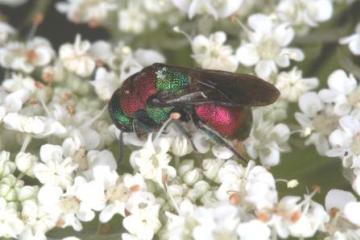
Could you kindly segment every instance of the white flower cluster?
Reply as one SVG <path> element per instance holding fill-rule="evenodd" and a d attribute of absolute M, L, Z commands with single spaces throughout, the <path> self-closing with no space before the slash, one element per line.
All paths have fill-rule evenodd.
<path fill-rule="evenodd" d="M 345 70 L 338 66 L 331 68 L 326 87 L 321 82 L 323 74 L 314 69 L 324 59 L 315 59 L 311 52 L 315 47 L 301 41 L 342 9 L 351 8 L 352 1 L 310 0 L 255 1 L 251 0 L 141 0 L 122 1 L 107 0 L 64 0 L 56 3 L 56 8 L 72 22 L 105 27 L 121 40 L 91 42 L 77 35 L 73 43 L 65 43 L 55 50 L 47 39 L 31 35 L 24 41 L 9 24 L 0 21 L 0 65 L 5 75 L 0 81 L 0 238 L 31 240 L 53 239 L 53 230 L 68 235 L 70 229 L 74 235 L 88 237 L 86 223 L 91 222 L 99 225 L 96 235 L 111 232 L 117 239 L 134 240 L 167 239 L 212 239 L 269 240 L 320 236 L 327 240 L 360 239 L 360 97 L 360 88 L 356 79 L 360 72 L 354 65 Z M 230 150 L 199 129 L 191 121 L 179 123 L 190 133 L 185 135 L 179 126 L 170 125 L 148 134 L 122 133 L 124 146 L 119 147 L 119 131 L 111 121 L 107 113 L 108 103 L 113 93 L 129 76 L 154 63 L 165 62 L 165 56 L 156 50 L 133 46 L 150 46 L 161 51 L 173 61 L 184 61 L 187 66 L 192 59 L 200 68 L 237 73 L 250 73 L 273 84 L 280 92 L 279 100 L 270 106 L 253 108 L 251 126 L 243 126 L 250 134 L 244 141 L 225 139 L 234 149 Z M 297 145 L 291 134 L 298 132 L 305 140 L 305 145 L 314 145 L 319 155 L 341 158 L 345 177 L 350 182 L 354 193 L 332 188 L 326 195 L 324 204 L 314 201 L 319 188 L 300 197 L 284 190 L 301 185 L 300 193 L 307 188 L 302 181 L 282 179 L 275 166 L 280 165 L 283 153 L 298 154 Z M 359 25 L 354 34 L 335 40 L 341 44 L 348 44 L 351 52 L 360 55 Z M 234 151 L 251 160 L 241 164 Z M 184 34 L 188 41 L 173 33 L 171 29 Z M 4 4 L 16 5 L 26 1 L 16 1 L 12 4 L 0 0 Z M 62 239 L 73 240 L 79 238 L 70 236 Z M 122 163 L 115 159 L 122 155 Z"/>
<path fill-rule="evenodd" d="M 0 121 L 1 125 L 0 182 L 1 227 L 0 236 L 7 238 L 36 239 L 46 239 L 45 234 L 52 229 L 70 227 L 77 231 L 82 231 L 82 223 L 94 220 L 96 211 L 100 213 L 100 220 L 107 223 L 115 213 L 122 214 L 125 218 L 123 227 L 134 226 L 133 221 L 143 221 L 143 204 L 147 202 L 152 218 L 148 221 L 152 223 L 158 218 L 160 204 L 151 192 L 147 192 L 144 178 L 139 175 L 118 174 L 116 161 L 111 151 L 104 149 L 116 140 L 108 120 L 103 114 L 113 90 L 117 88 L 127 76 L 152 63 L 164 61 L 164 57 L 156 51 L 145 49 L 132 50 L 121 43 L 116 47 L 104 42 L 89 43 L 77 36 L 74 44 L 66 43 L 60 47 L 58 57 L 47 40 L 36 37 L 25 43 L 5 42 L 0 49 L 1 66 L 9 70 L 9 75 L 0 85 Z M 40 184 L 30 185 L 23 178 L 35 179 Z M 105 70 L 104 65 L 111 66 L 112 70 Z M 134 219 L 136 213 L 142 219 Z M 89 79 L 94 73 L 95 79 Z"/>

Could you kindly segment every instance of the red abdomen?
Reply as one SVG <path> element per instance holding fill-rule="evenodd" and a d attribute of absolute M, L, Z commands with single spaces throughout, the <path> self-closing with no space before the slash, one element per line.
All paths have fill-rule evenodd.
<path fill-rule="evenodd" d="M 195 106 L 195 111 L 200 120 L 202 121 L 225 137 L 235 137 L 239 131 L 241 127 L 245 125 L 247 111 L 244 111 L 244 107 L 232 107 L 213 104 L 204 104 Z"/>

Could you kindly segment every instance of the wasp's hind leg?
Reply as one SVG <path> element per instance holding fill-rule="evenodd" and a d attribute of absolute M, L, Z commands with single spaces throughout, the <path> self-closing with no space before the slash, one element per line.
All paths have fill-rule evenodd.
<path fill-rule="evenodd" d="M 183 126 L 178 120 L 173 120 L 174 125 L 175 125 L 182 134 L 189 140 L 191 144 L 193 149 L 197 152 L 198 152 L 198 151 L 192 139 L 192 136 L 191 135 Z"/>
<path fill-rule="evenodd" d="M 217 143 L 222 145 L 229 149 L 230 150 L 240 159 L 245 163 L 249 162 L 248 161 L 248 159 L 247 159 L 242 155 L 229 143 L 216 131 L 211 128 L 199 120 L 195 120 L 194 122 L 197 127 L 203 131 L 213 140 Z"/>
<path fill-rule="evenodd" d="M 123 135 L 123 131 L 121 131 L 119 135 L 119 146 L 120 154 L 119 156 L 118 163 L 121 163 L 123 161 L 124 157 L 124 146 Z"/>

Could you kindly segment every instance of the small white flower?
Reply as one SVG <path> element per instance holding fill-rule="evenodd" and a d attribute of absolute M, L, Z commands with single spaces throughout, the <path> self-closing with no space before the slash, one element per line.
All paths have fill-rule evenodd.
<path fill-rule="evenodd" d="M 159 220 L 159 215 L 160 205 L 156 201 L 154 196 L 150 193 L 140 192 L 132 195 L 131 199 L 129 199 L 127 208 L 129 215 L 125 217 L 123 221 L 123 225 L 127 231 L 136 236 L 140 239 L 147 240 L 153 239 L 154 235 L 159 229 L 161 227 L 161 223 Z"/>
<path fill-rule="evenodd" d="M 255 71 L 258 76 L 266 79 L 273 73 L 277 73 L 279 67 L 288 67 L 290 64 L 290 60 L 301 61 L 304 59 L 304 53 L 299 49 L 286 47 L 290 44 L 294 37 L 294 31 L 288 23 L 277 23 L 268 16 L 260 14 L 253 14 L 248 19 L 248 23 L 252 31 L 248 33 L 249 41 L 244 41 L 238 49 L 236 53 L 238 59 L 240 63 L 246 66 L 255 66 Z"/>
<path fill-rule="evenodd" d="M 189 171 L 184 174 L 183 179 L 184 183 L 185 183 L 190 186 L 193 185 L 202 179 L 202 174 L 200 169 L 196 168 L 193 169 Z"/>
<path fill-rule="evenodd" d="M 144 12 L 141 6 L 141 4 L 135 1 L 131 1 L 125 9 L 122 8 L 118 13 L 118 27 L 120 30 L 125 32 L 140 33 L 144 31 L 147 24 L 147 20 L 151 22 L 151 19 L 146 19 L 147 15 Z"/>
<path fill-rule="evenodd" d="M 212 16 L 216 19 L 221 18 L 225 18 L 233 14 L 239 9 L 243 2 L 243 0 L 226 0 L 222 1 L 216 0 L 172 0 L 175 6 L 181 10 L 187 13 L 190 19 L 199 14 L 207 14 Z"/>
<path fill-rule="evenodd" d="M 193 149 L 189 140 L 187 137 L 179 134 L 176 134 L 171 144 L 171 152 L 176 156 L 181 157 L 186 155 L 192 152 L 193 150 Z"/>
<path fill-rule="evenodd" d="M 58 214 L 57 226 L 64 228 L 68 226 L 72 226 L 74 230 L 78 231 L 82 230 L 82 225 L 81 221 L 86 222 L 91 221 L 95 216 L 94 212 L 89 205 L 80 198 L 81 195 L 77 195 L 78 191 L 87 183 L 83 178 L 79 177 L 74 180 L 74 185 L 69 186 L 64 194 L 62 187 L 47 184 L 42 187 L 39 191 L 38 195 L 38 199 L 42 206 L 46 211 L 55 212 Z M 94 192 L 92 196 L 98 193 Z"/>
<path fill-rule="evenodd" d="M 288 116 L 288 110 L 289 102 L 285 100 L 280 98 L 274 103 L 270 105 L 263 107 L 262 108 L 263 116 L 270 121 L 277 122 L 284 121 Z"/>
<path fill-rule="evenodd" d="M 241 240 L 251 240 L 255 239 L 260 240 L 266 240 L 270 239 L 271 232 L 268 226 L 264 223 L 258 220 L 250 220 L 252 221 L 242 223 L 238 226 L 237 231 L 238 234 Z"/>
<path fill-rule="evenodd" d="M 213 240 L 222 239 L 226 239 L 233 240 L 237 239 L 237 235 L 236 230 L 239 223 L 240 219 L 239 213 L 237 208 L 231 205 L 222 205 L 211 208 L 206 208 L 202 207 L 196 208 L 192 216 L 197 223 L 194 229 L 192 234 L 194 239 L 198 240 L 205 239 Z"/>
<path fill-rule="evenodd" d="M 51 61 L 55 54 L 48 40 L 39 37 L 35 37 L 35 38 L 25 44 L 18 42 L 11 42 L 6 44 L 5 47 L 0 49 L 0 64 L 4 67 L 22 71 L 27 73 L 31 73 L 35 68 L 47 65 Z"/>
<path fill-rule="evenodd" d="M 59 56 L 65 68 L 71 72 L 73 72 L 82 77 L 86 77 L 90 76 L 95 68 L 95 60 L 91 57 L 89 53 L 91 45 L 89 41 L 82 41 L 81 36 L 77 34 L 74 44 L 70 44 L 68 43 L 61 46 L 59 50 Z"/>
<path fill-rule="evenodd" d="M 193 216 L 194 211 L 196 207 L 196 206 L 192 204 L 189 200 L 185 200 L 179 204 L 179 210 L 178 214 L 175 214 L 171 212 L 165 212 L 166 216 L 168 219 L 164 239 L 178 240 L 187 239 L 191 239 L 192 235 L 193 228 L 196 227 L 197 223 Z"/>
<path fill-rule="evenodd" d="M 19 234 L 23 231 L 24 227 L 24 224 L 20 218 L 18 214 L 17 209 L 13 206 L 7 203 L 4 198 L 0 198 L 0 226 L 1 224 L 0 231 L 0 237 L 5 238 L 18 238 Z"/>
<path fill-rule="evenodd" d="M 76 197 L 81 203 L 80 209 L 88 209 L 88 211 L 91 211 L 91 215 L 89 212 L 88 217 L 89 219 L 94 216 L 94 212 L 92 211 L 101 211 L 105 206 L 106 199 L 105 198 L 105 193 L 104 184 L 100 181 L 93 180 L 89 181 L 88 181 L 84 178 L 80 176 L 79 176 L 75 178 L 75 179 L 73 192 Z"/>
<path fill-rule="evenodd" d="M 34 80 L 31 77 L 20 74 L 13 73 L 10 78 L 4 79 L 4 82 L 3 80 L 2 85 L 7 92 L 17 92 L 15 91 L 26 90 L 30 92 L 28 93 L 33 93 L 36 89 L 36 85 Z"/>
<path fill-rule="evenodd" d="M 106 19 L 110 12 L 115 10 L 117 7 L 116 1 L 112 0 L 97 0 L 93 1 L 79 0 L 68 0 L 65 2 L 60 2 L 55 5 L 58 11 L 67 15 L 67 18 L 77 23 L 88 23 L 92 25 L 96 26 Z"/>
<path fill-rule="evenodd" d="M 18 114 L 19 113 L 8 113 L 3 119 L 6 128 L 12 130 L 30 134 L 37 138 L 42 138 L 46 137 L 50 135 L 56 135 L 61 136 L 65 134 L 66 130 L 62 124 L 52 119 L 41 116 L 36 116 L 30 117 Z"/>
<path fill-rule="evenodd" d="M 98 68 L 96 71 L 95 80 L 90 82 L 93 86 L 95 89 L 96 94 L 98 95 L 100 99 L 106 101 L 110 100 L 111 97 L 115 89 L 116 89 L 120 86 L 121 82 L 120 83 L 119 79 L 114 72 L 109 72 L 104 68 Z"/>
<path fill-rule="evenodd" d="M 12 174 L 15 170 L 16 169 L 15 165 L 10 159 L 10 152 L 5 151 L 1 151 L 0 154 L 0 178 L 6 177 L 7 175 Z"/>
<path fill-rule="evenodd" d="M 249 163 L 246 169 L 245 169 L 239 164 L 233 161 L 226 161 L 219 171 L 219 181 L 221 184 L 216 193 L 217 199 L 228 201 L 235 205 L 237 205 L 246 202 L 252 205 L 257 209 L 272 208 L 277 201 L 277 195 L 275 181 L 272 175 L 264 168 L 260 166 L 254 166 L 253 162 Z"/>
<path fill-rule="evenodd" d="M 339 117 L 335 114 L 332 106 L 323 102 L 317 93 L 313 92 L 308 92 L 300 97 L 299 101 L 299 105 L 301 112 L 295 112 L 295 118 L 301 126 L 303 131 L 309 135 L 308 138 L 305 142 L 306 145 L 314 144 L 319 154 L 325 155 L 330 146 L 329 145 L 328 137 L 333 130 L 337 127 Z"/>
<path fill-rule="evenodd" d="M 329 103 L 334 103 L 334 112 L 339 115 L 342 116 L 350 113 L 351 110 L 360 106 L 360 96 L 359 98 L 360 89 L 357 85 L 357 81 L 352 74 L 347 75 L 345 71 L 341 69 L 338 69 L 331 73 L 328 79 L 328 83 L 329 89 L 322 89 L 319 93 L 319 95 L 324 102 Z"/>
<path fill-rule="evenodd" d="M 136 50 L 133 54 L 134 59 L 142 66 L 145 67 L 152 65 L 154 63 L 164 63 L 165 61 L 165 57 L 160 53 L 154 50 L 150 49 L 146 49 L 138 48 L 140 49 L 136 49 Z"/>
<path fill-rule="evenodd" d="M 360 122 L 359 118 L 351 115 L 343 116 L 339 121 L 339 128 L 333 131 L 329 137 L 329 140 L 332 147 L 327 154 L 333 157 L 340 157 L 343 159 L 343 163 L 344 167 L 356 168 L 360 168 L 360 137 L 359 139 L 360 133 Z"/>
<path fill-rule="evenodd" d="M 133 167 L 138 170 L 141 175 L 146 179 L 152 180 L 158 183 L 163 187 L 163 180 L 168 177 L 173 178 L 176 174 L 175 170 L 172 166 L 168 165 L 171 160 L 171 156 L 167 152 L 170 146 L 170 141 L 166 138 L 159 138 L 159 143 L 154 143 L 152 140 L 152 134 L 149 134 L 147 143 L 142 149 L 132 152 L 130 158 L 130 162 Z"/>
<path fill-rule="evenodd" d="M 209 151 L 210 149 L 210 144 L 209 137 L 203 132 L 199 130 L 195 131 L 192 137 L 192 140 L 198 152 L 203 154 Z"/>
<path fill-rule="evenodd" d="M 194 38 L 191 43 L 193 52 L 193 57 L 197 63 L 201 65 L 202 68 L 219 70 L 230 71 L 232 72 L 236 71 L 238 64 L 237 58 L 233 55 L 233 51 L 232 47 L 228 45 L 224 45 L 226 38 L 226 33 L 218 31 L 212 34 L 208 38 L 203 35 L 199 35 Z"/>
<path fill-rule="evenodd" d="M 295 102 L 299 100 L 297 99 L 306 92 L 313 89 L 317 87 L 320 81 L 316 78 L 303 78 L 302 75 L 302 71 L 297 69 L 295 66 L 291 71 L 287 72 L 281 72 L 278 76 L 275 85 L 279 90 L 281 93 L 281 97 L 291 102 Z"/>
<path fill-rule="evenodd" d="M 41 162 L 37 163 L 34 167 L 33 171 L 35 176 L 41 183 L 46 184 L 50 184 L 57 185 L 63 188 L 65 188 L 71 185 L 73 181 L 73 176 L 77 166 L 70 157 L 64 158 L 63 151 L 61 146 L 55 145 L 45 144 L 40 149 L 40 156 Z"/>
<path fill-rule="evenodd" d="M 275 180 L 271 173 L 263 167 L 259 166 L 254 166 L 247 174 L 246 179 L 246 183 L 245 187 L 246 193 L 245 200 L 250 203 L 251 203 L 258 209 L 270 208 L 274 206 L 278 199 L 275 182 Z"/>
<path fill-rule="evenodd" d="M 343 235 L 343 239 L 346 240 L 346 235 L 348 235 L 351 240 L 350 236 L 354 237 L 353 239 L 358 239 L 354 236 L 359 236 L 360 232 L 356 233 L 352 233 L 352 227 L 349 226 L 349 222 L 353 225 L 360 226 L 359 215 L 360 207 L 359 203 L 353 194 L 349 192 L 337 189 L 331 189 L 327 194 L 325 200 L 325 205 L 326 209 L 334 223 L 330 225 L 328 232 L 334 235 L 334 239 L 339 239 L 335 237 L 340 234 Z"/>
<path fill-rule="evenodd" d="M 348 45 L 351 52 L 355 55 L 360 55 L 360 23 L 358 23 L 357 27 L 356 25 L 355 33 L 351 35 L 340 39 L 340 44 L 346 44 Z"/>
<path fill-rule="evenodd" d="M 214 181 L 218 181 L 218 177 L 219 171 L 222 166 L 224 163 L 225 162 L 218 159 L 205 159 L 202 161 L 203 173 L 207 178 L 212 180 Z"/>
<path fill-rule="evenodd" d="M 111 45 L 109 42 L 101 40 L 98 40 L 91 44 L 91 47 L 89 51 L 90 55 L 94 57 L 96 60 L 96 62 L 100 64 L 109 63 L 112 58 L 114 58 L 114 53 Z"/>
<path fill-rule="evenodd" d="M 243 166 L 231 160 L 229 160 L 224 163 L 223 163 L 218 172 L 218 177 L 217 175 L 218 182 L 222 183 L 216 192 L 216 195 L 219 200 L 223 200 L 227 201 L 231 198 L 231 194 L 234 193 L 238 196 L 242 195 L 246 192 L 245 191 L 244 187 L 246 183 L 245 174 L 245 170 Z"/>
<path fill-rule="evenodd" d="M 350 192 L 345 191 L 337 189 L 331 189 L 327 194 L 325 198 L 325 207 L 328 212 L 329 212 L 332 210 L 343 211 L 344 208 L 347 203 L 352 202 L 356 202 L 356 199 L 354 195 Z"/>
<path fill-rule="evenodd" d="M 254 159 L 259 157 L 263 165 L 269 166 L 273 166 L 279 164 L 280 160 L 280 152 L 286 152 L 290 150 L 287 142 L 290 136 L 290 131 L 287 125 L 281 123 L 275 124 L 271 121 L 266 120 L 263 114 L 260 109 L 254 111 L 253 115 L 254 121 L 249 137 L 244 142 L 247 151 L 250 156 Z"/>
<path fill-rule="evenodd" d="M 278 16 L 285 21 L 288 21 L 296 26 L 301 26 L 299 27 L 307 26 L 314 27 L 318 25 L 318 23 L 326 21 L 330 19 L 333 13 L 333 9 L 332 2 L 328 0 L 316 0 L 312 1 L 302 0 L 283 0 L 278 3 L 277 10 Z"/>
<path fill-rule="evenodd" d="M 348 203 L 347 203 L 344 208 L 344 217 L 350 221 L 352 223 L 358 226 L 360 226 L 360 215 L 359 217 L 360 211 L 360 202 L 357 202 L 353 201 Z"/>
<path fill-rule="evenodd" d="M 328 223 L 329 217 L 322 206 L 315 202 L 311 201 L 307 203 L 305 201 L 305 206 L 300 214 L 298 219 L 294 218 L 295 222 L 294 220 L 288 227 L 291 235 L 295 237 L 301 237 L 305 238 L 312 237 L 318 231 L 324 231 L 326 222 Z"/>
<path fill-rule="evenodd" d="M 16 156 L 15 161 L 17 169 L 27 175 L 32 176 L 33 176 L 33 168 L 36 163 L 37 163 L 38 159 L 36 156 L 29 153 L 19 152 Z"/>
<path fill-rule="evenodd" d="M 107 202 L 107 206 L 103 209 L 99 216 L 101 222 L 107 222 L 116 214 L 121 214 L 122 216 L 126 216 L 125 209 L 127 203 L 130 197 L 134 194 L 138 192 L 146 190 L 146 186 L 145 182 L 143 178 L 139 173 L 133 176 L 129 174 L 125 174 L 125 175 L 119 178 L 114 178 L 115 181 L 109 182 L 105 188 Z"/>
<path fill-rule="evenodd" d="M 22 206 L 21 217 L 24 222 L 25 228 L 21 235 L 20 239 L 34 239 L 45 240 L 47 239 L 45 235 L 47 231 L 55 227 L 58 219 L 58 212 L 54 211 L 49 211 L 41 206 L 34 200 L 28 200 L 23 202 Z"/>
<path fill-rule="evenodd" d="M 9 23 L 3 22 L 1 20 L 0 25 L 0 45 L 4 44 L 8 39 L 10 35 L 12 35 L 16 33 L 15 29 L 8 24 Z"/>

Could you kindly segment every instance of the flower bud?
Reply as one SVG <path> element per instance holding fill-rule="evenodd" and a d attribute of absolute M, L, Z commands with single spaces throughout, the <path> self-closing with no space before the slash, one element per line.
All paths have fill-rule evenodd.
<path fill-rule="evenodd" d="M 177 201 L 181 201 L 183 199 L 183 195 L 185 191 L 186 188 L 185 185 L 179 185 L 175 184 L 170 186 L 169 186 L 167 190 L 169 195 L 170 195 Z"/>
<path fill-rule="evenodd" d="M 190 153 L 193 149 L 189 140 L 184 136 L 176 136 L 172 143 L 171 148 L 172 153 L 177 156 L 181 157 L 186 155 Z"/>
<path fill-rule="evenodd" d="M 191 190 L 188 191 L 187 196 L 191 201 L 195 201 L 202 197 L 209 189 L 210 187 L 208 183 L 205 181 L 201 180 L 197 182 L 196 182 Z"/>
<path fill-rule="evenodd" d="M 189 171 L 193 169 L 194 169 L 194 160 L 183 160 L 182 162 L 181 160 L 180 166 L 178 168 L 178 172 L 179 176 L 182 176 Z"/>
<path fill-rule="evenodd" d="M 234 155 L 232 151 L 226 147 L 221 145 L 214 145 L 211 150 L 214 156 L 219 159 L 228 159 L 232 157 Z"/>
<path fill-rule="evenodd" d="M 9 175 L 4 178 L 1 179 L 0 188 L 0 196 L 2 196 L 5 200 L 9 201 L 13 201 L 17 200 L 17 194 L 16 190 L 23 185 L 23 182 L 22 181 L 18 181 L 15 176 L 11 175 Z"/>
<path fill-rule="evenodd" d="M 19 171 L 22 172 L 27 175 L 32 176 L 33 176 L 33 168 L 38 159 L 37 157 L 29 153 L 19 152 L 16 157 L 15 160 L 16 166 Z"/>
<path fill-rule="evenodd" d="M 22 202 L 23 201 L 35 198 L 36 196 L 37 190 L 38 192 L 38 187 L 36 186 L 24 186 L 22 187 L 17 189 L 17 199 Z"/>
<path fill-rule="evenodd" d="M 187 172 L 183 177 L 184 182 L 189 185 L 192 185 L 199 181 L 202 177 L 201 172 L 201 170 L 197 168 Z"/>
<path fill-rule="evenodd" d="M 216 181 L 217 179 L 218 174 L 219 170 L 223 164 L 224 162 L 224 161 L 217 159 L 204 159 L 202 165 L 204 170 L 203 172 L 206 177 L 212 180 Z"/>
<path fill-rule="evenodd" d="M 15 170 L 15 165 L 13 162 L 9 161 L 10 155 L 10 153 L 6 151 L 1 151 L 0 154 L 0 178 L 2 178 L 14 172 Z"/>

